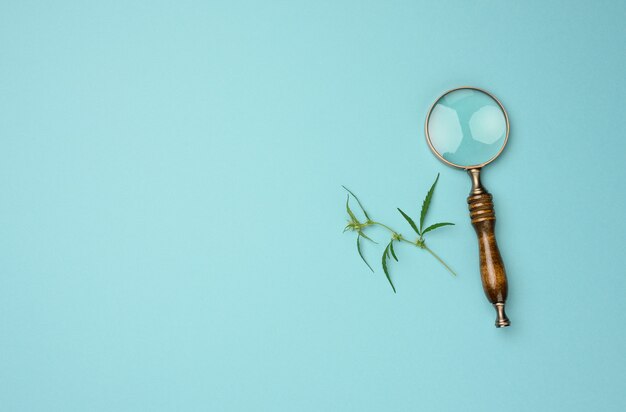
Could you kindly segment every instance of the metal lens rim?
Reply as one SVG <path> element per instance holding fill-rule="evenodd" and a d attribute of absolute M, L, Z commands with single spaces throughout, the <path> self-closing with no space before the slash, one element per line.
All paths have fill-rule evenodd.
<path fill-rule="evenodd" d="M 510 128 L 508 115 L 502 103 L 491 93 L 483 89 L 470 86 L 463 86 L 450 89 L 437 98 L 428 111 L 425 122 L 425 134 L 428 145 L 432 152 L 443 162 L 450 166 L 467 170 L 481 168 L 495 160 L 502 152 L 506 146 L 508 141 Z M 484 93 L 485 94 L 490 97 L 498 104 L 504 115 L 506 124 L 506 134 L 504 143 L 498 152 L 490 159 L 485 162 L 479 164 L 466 166 L 453 163 L 443 158 L 443 157 L 433 146 L 428 129 L 430 116 L 433 110 L 439 101 L 447 95 L 458 90 L 472 90 Z"/>

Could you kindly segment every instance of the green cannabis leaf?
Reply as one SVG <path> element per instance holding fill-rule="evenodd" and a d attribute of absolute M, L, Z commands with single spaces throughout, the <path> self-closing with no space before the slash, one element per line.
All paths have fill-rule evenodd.
<path fill-rule="evenodd" d="M 372 220 L 366 211 L 358 197 L 346 187 L 342 186 L 348 193 L 346 204 L 346 209 L 349 219 L 344 231 L 352 231 L 357 233 L 357 251 L 360 257 L 372 272 L 375 272 L 363 255 L 360 240 L 364 238 L 374 243 L 376 243 L 364 233 L 365 229 L 372 226 L 379 226 L 391 233 L 391 239 L 384 250 L 381 260 L 383 271 L 394 293 L 396 293 L 396 289 L 393 283 L 389 270 L 389 259 L 392 258 L 397 262 L 399 261 L 394 249 L 394 242 L 401 243 L 407 243 L 421 249 L 425 250 L 441 263 L 451 274 L 457 275 L 439 256 L 426 245 L 424 235 L 427 233 L 444 226 L 455 225 L 452 223 L 446 222 L 436 223 L 424 228 L 427 215 L 431 203 L 435 188 L 439 178 L 439 173 L 434 182 L 430 188 L 423 202 L 420 214 L 419 227 L 409 215 L 399 208 L 396 208 L 418 236 L 414 241 L 407 240 L 401 234 L 382 223 Z M 364 217 L 362 222 L 351 209 L 349 203 L 352 196 L 357 203 Z"/>
<path fill-rule="evenodd" d="M 393 238 L 391 242 L 390 240 L 389 247 L 390 251 L 394 259 L 398 262 L 398 259 L 395 253 L 393 246 Z"/>
<path fill-rule="evenodd" d="M 408 222 L 410 225 L 418 235 L 421 235 L 421 233 L 412 219 L 404 212 L 399 208 L 397 208 L 397 209 Z"/>
<path fill-rule="evenodd" d="M 437 223 L 430 226 L 423 230 L 422 235 L 428 232 L 443 226 L 452 225 L 454 225 L 454 223 L 444 222 L 442 223 Z"/>
<path fill-rule="evenodd" d="M 440 175 L 438 173 L 437 176 L 434 182 L 428 192 L 423 202 L 420 217 L 420 229 L 419 233 L 422 233 L 422 231 L 426 215 L 428 211 L 435 187 L 438 181 Z"/>
<path fill-rule="evenodd" d="M 370 219 L 367 213 L 363 207 L 360 201 L 357 196 L 352 193 L 349 189 L 342 185 L 342 187 L 350 194 L 348 195 L 352 195 L 357 202 L 362 211 L 364 215 L 367 220 L 371 220 Z"/>
<path fill-rule="evenodd" d="M 396 290 L 394 285 L 389 274 L 387 264 L 387 259 L 389 256 L 389 250 L 393 240 L 386 247 L 383 254 L 382 259 L 382 264 L 383 270 L 394 292 L 396 294 Z"/>
<path fill-rule="evenodd" d="M 357 237 L 357 250 L 361 258 L 369 268 L 372 272 L 374 272 L 373 268 L 372 268 L 363 255 L 361 249 L 360 244 L 360 240 L 361 236 L 360 233 Z"/>

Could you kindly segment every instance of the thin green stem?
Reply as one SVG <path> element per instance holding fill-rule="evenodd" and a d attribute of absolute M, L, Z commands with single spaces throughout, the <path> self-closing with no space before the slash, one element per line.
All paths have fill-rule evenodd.
<path fill-rule="evenodd" d="M 369 221 L 369 224 L 372 225 L 377 225 L 382 227 L 388 230 L 394 234 L 399 234 L 399 233 L 393 230 L 393 229 L 386 225 L 379 222 L 373 221 Z"/>
<path fill-rule="evenodd" d="M 452 275 L 457 276 L 457 274 L 441 259 L 438 255 L 425 245 L 423 245 L 423 248 L 426 250 L 442 264 L 449 270 Z"/>
<path fill-rule="evenodd" d="M 385 228 L 389 231 L 395 236 L 399 237 L 397 240 L 401 242 L 407 243 L 413 246 L 424 249 L 427 251 L 443 265 L 452 275 L 457 276 L 453 269 L 444 262 L 437 254 L 424 244 L 424 239 L 421 235 L 417 241 L 413 242 L 406 239 L 398 232 L 386 225 L 377 221 L 369 220 L 362 226 L 365 227 L 375 225 Z"/>

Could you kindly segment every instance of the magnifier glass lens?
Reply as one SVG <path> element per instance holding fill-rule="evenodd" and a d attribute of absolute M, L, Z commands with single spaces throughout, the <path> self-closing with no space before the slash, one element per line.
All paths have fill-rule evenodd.
<path fill-rule="evenodd" d="M 434 106 L 430 114 L 427 125 L 428 136 L 435 151 L 442 157 L 449 162 L 459 166 L 473 166 L 480 165 L 489 161 L 499 154 L 506 141 L 507 131 L 507 119 L 501 107 L 496 100 L 486 93 L 472 89 L 459 89 L 450 92 L 441 97 Z"/>

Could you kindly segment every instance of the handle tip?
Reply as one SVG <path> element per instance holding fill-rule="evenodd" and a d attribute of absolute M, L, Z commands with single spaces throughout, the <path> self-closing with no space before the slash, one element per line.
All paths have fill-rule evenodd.
<path fill-rule="evenodd" d="M 506 327 L 510 326 L 510 321 L 507 316 L 505 312 L 505 304 L 503 303 L 496 303 L 495 302 L 494 307 L 495 308 L 497 313 L 497 317 L 495 322 L 495 326 L 498 328 Z"/>

